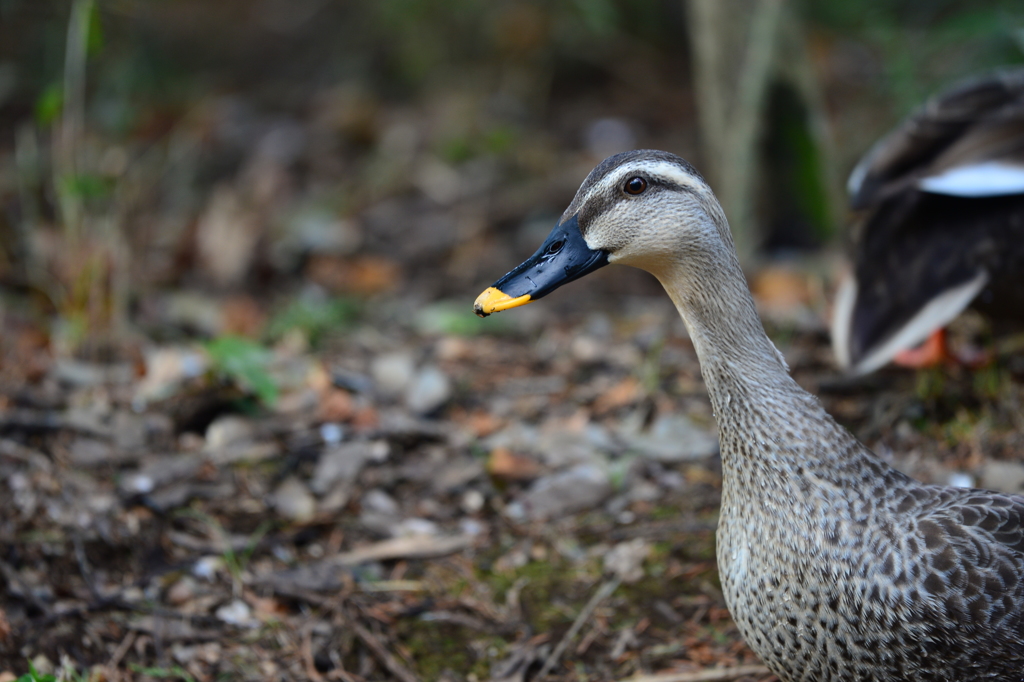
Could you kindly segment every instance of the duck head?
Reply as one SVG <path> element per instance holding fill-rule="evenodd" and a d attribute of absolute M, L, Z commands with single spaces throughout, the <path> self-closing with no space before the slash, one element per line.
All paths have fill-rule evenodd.
<path fill-rule="evenodd" d="M 635 150 L 608 157 L 591 172 L 546 240 L 532 256 L 497 281 L 476 299 L 473 310 L 481 317 L 537 300 L 559 287 L 609 263 L 619 263 L 641 268 L 659 277 L 691 256 L 712 251 L 732 251 L 732 241 L 725 218 L 709 187 L 697 171 L 682 158 L 666 152 L 651 150 Z"/>

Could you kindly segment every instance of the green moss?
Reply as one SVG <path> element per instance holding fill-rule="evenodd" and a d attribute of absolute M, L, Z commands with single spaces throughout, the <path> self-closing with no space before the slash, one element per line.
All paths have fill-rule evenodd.
<path fill-rule="evenodd" d="M 677 547 L 677 551 L 683 559 L 693 561 L 714 561 L 716 557 L 716 548 L 714 531 L 709 530 L 688 534 L 683 540 L 684 544 Z"/>
<path fill-rule="evenodd" d="M 976 393 L 989 400 L 997 401 L 1012 392 L 1013 381 L 1008 371 L 995 364 L 991 364 L 976 371 L 973 375 L 973 388 Z"/>
<path fill-rule="evenodd" d="M 276 314 L 267 324 L 264 335 L 268 341 L 276 341 L 294 329 L 302 332 L 312 345 L 316 346 L 329 334 L 344 331 L 350 329 L 362 313 L 362 304 L 354 298 L 334 298 L 327 300 L 305 300 L 301 299 L 291 302 Z"/>
<path fill-rule="evenodd" d="M 915 393 L 920 400 L 925 402 L 934 401 L 943 396 L 946 390 L 946 378 L 945 371 L 940 367 L 933 367 L 920 370 L 916 376 Z"/>
<path fill-rule="evenodd" d="M 563 629 L 569 625 L 590 595 L 590 591 L 600 579 L 600 570 L 596 560 L 583 566 L 574 564 L 557 556 L 549 561 L 532 561 L 520 567 L 506 571 L 480 571 L 479 578 L 490 586 L 496 601 L 500 603 L 506 599 L 509 590 L 515 585 L 520 584 L 519 601 L 524 616 L 535 631 L 540 632 Z"/>
<path fill-rule="evenodd" d="M 549 561 L 534 561 L 506 571 L 478 570 L 477 578 L 489 586 L 495 603 L 503 603 L 507 598 L 509 590 L 518 584 L 519 600 L 524 618 L 533 632 L 547 632 L 558 638 L 574 620 L 603 579 L 601 558 L 597 557 L 582 563 L 575 563 L 553 553 Z M 718 584 L 714 561 L 715 544 L 713 531 L 675 535 L 669 540 L 654 543 L 647 561 L 645 577 L 634 583 L 621 585 L 602 607 L 610 618 L 609 626 L 614 630 L 633 626 L 639 621 L 655 612 L 655 602 L 671 602 L 677 595 L 704 593 L 708 584 Z M 707 567 L 695 573 L 691 570 L 667 579 L 670 568 L 680 562 L 691 565 L 696 562 Z M 490 565 L 484 561 L 477 565 Z"/>
<path fill-rule="evenodd" d="M 674 518 L 679 515 L 679 510 L 676 506 L 668 505 L 659 505 L 652 510 L 650 514 L 651 519 L 656 520 L 664 520 Z"/>
<path fill-rule="evenodd" d="M 486 679 L 489 673 L 490 662 L 488 658 L 478 657 L 469 645 L 472 640 L 467 637 L 467 629 L 448 623 L 440 623 L 419 619 L 402 620 L 397 626 L 398 638 L 410 652 L 420 677 L 424 679 L 439 679 L 446 670 L 456 671 L 461 675 L 475 674 L 479 679 Z M 498 657 L 505 650 L 502 639 L 494 637 L 480 650 L 495 649 Z"/>

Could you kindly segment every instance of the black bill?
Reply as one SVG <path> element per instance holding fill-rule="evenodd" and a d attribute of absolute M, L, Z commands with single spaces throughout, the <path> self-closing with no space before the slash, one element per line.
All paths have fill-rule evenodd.
<path fill-rule="evenodd" d="M 579 229 L 577 217 L 573 216 L 569 220 L 556 225 L 539 249 L 528 259 L 497 281 L 477 298 L 474 304 L 474 312 L 482 318 L 492 313 L 523 305 L 546 295 L 560 286 L 608 264 L 608 252 L 599 250 L 593 250 L 588 247 Z"/>

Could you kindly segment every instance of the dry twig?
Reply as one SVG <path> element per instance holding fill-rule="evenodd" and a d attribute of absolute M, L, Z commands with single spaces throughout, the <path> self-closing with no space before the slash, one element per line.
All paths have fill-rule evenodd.
<path fill-rule="evenodd" d="M 315 682 L 324 682 L 324 678 L 319 672 L 316 667 L 312 651 L 312 626 L 305 626 L 302 632 L 302 642 L 301 646 L 303 662 L 306 674 Z"/>
<path fill-rule="evenodd" d="M 391 673 L 402 682 L 420 682 L 418 677 L 409 670 L 385 647 L 383 643 L 366 628 L 359 623 L 353 618 L 348 618 L 352 630 Z"/>
<path fill-rule="evenodd" d="M 113 653 L 106 667 L 108 671 L 115 671 L 123 658 L 127 653 L 132 644 L 134 643 L 137 636 L 137 631 L 130 629 Z"/>
<path fill-rule="evenodd" d="M 770 674 L 771 670 L 761 665 L 746 665 L 727 668 L 718 668 L 686 673 L 673 673 L 638 676 L 624 679 L 619 682 L 728 682 L 741 677 L 763 675 Z"/>
<path fill-rule="evenodd" d="M 548 656 L 537 678 L 543 678 L 558 662 L 566 649 L 599 604 L 614 592 L 622 581 L 616 576 L 605 581 L 580 612 L 578 616 L 552 653 Z"/>

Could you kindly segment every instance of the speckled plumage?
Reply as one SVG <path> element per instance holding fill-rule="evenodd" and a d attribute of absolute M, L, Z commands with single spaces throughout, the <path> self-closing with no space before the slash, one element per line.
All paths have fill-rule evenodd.
<path fill-rule="evenodd" d="M 731 389 L 732 407 L 718 411 L 724 468 L 722 512 L 718 534 L 718 560 L 727 603 L 746 641 L 782 680 L 972 681 L 1024 679 L 1024 498 L 983 491 L 922 485 L 884 464 L 825 413 L 815 399 L 795 386 L 766 395 Z"/>
<path fill-rule="evenodd" d="M 718 536 L 718 561 L 726 602 L 747 643 L 783 682 L 1024 682 L 1024 498 L 994 492 L 923 485 L 887 466 L 824 411 L 817 399 L 794 383 L 782 358 L 764 332 L 737 261 L 725 217 L 710 189 L 685 161 L 669 154 L 642 150 L 610 157 L 590 174 L 562 219 L 576 216 L 589 249 L 608 251 L 609 261 L 645 268 L 661 281 L 687 324 L 718 421 L 723 465 L 723 494 Z M 636 197 L 623 192 L 624 183 L 639 175 L 650 189 Z"/>

